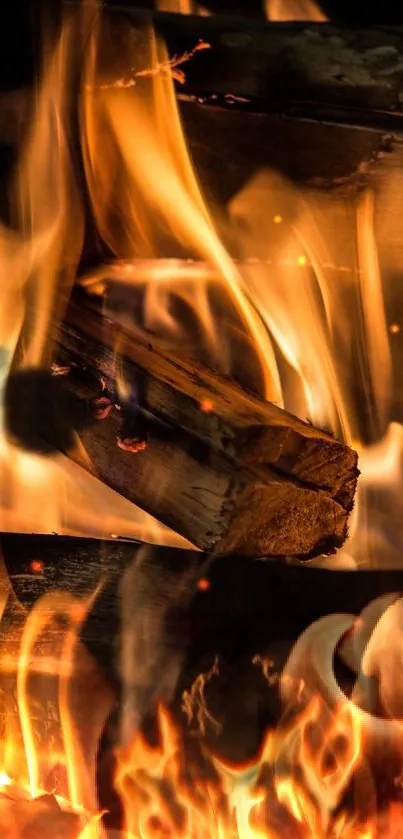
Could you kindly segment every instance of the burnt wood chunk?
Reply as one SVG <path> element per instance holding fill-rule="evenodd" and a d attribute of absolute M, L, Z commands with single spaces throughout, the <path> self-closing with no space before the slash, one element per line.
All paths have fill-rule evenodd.
<path fill-rule="evenodd" d="M 356 453 L 330 436 L 277 407 L 243 391 L 239 386 L 194 362 L 181 361 L 127 331 L 121 325 L 104 317 L 85 297 L 70 304 L 64 324 L 56 331 L 56 356 L 63 372 L 63 386 L 87 405 L 88 422 L 80 427 L 80 436 L 89 457 L 84 460 L 72 450 L 70 456 L 88 464 L 103 481 L 202 549 L 220 554 L 239 553 L 249 556 L 287 555 L 305 558 L 336 549 L 346 538 L 348 515 L 352 508 L 358 472 Z"/>

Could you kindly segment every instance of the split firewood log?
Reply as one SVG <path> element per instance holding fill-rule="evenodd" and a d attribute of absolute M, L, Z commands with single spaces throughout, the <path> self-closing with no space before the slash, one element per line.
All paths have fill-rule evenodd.
<path fill-rule="evenodd" d="M 58 372 L 62 371 L 53 394 L 46 375 L 39 388 L 37 375 L 30 370 L 10 376 L 5 396 L 7 428 L 10 436 L 26 446 L 36 422 L 41 422 L 37 436 L 68 452 L 69 456 L 95 472 L 101 480 L 202 549 L 219 554 L 239 553 L 248 556 L 291 556 L 303 558 L 334 550 L 344 542 L 358 475 L 356 453 L 324 432 L 249 393 L 197 363 L 181 361 L 138 338 L 105 317 L 85 299 L 71 303 L 64 324 L 56 330 Z M 60 442 L 58 429 L 65 429 L 70 415 L 87 453 L 85 460 L 72 445 L 67 432 Z"/>

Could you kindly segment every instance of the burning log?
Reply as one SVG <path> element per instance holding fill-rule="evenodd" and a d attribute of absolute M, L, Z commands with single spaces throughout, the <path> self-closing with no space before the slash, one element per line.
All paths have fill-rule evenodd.
<path fill-rule="evenodd" d="M 132 604 L 130 616 L 134 625 L 124 624 L 123 642 L 133 632 L 137 639 L 131 666 L 136 681 L 130 687 L 135 699 L 133 709 L 151 715 L 155 712 L 155 696 L 174 662 L 174 678 L 182 664 L 182 677 L 176 685 L 176 697 L 159 696 L 174 706 L 194 682 L 193 670 L 200 674 L 201 659 L 219 654 L 220 659 L 204 694 L 206 718 L 210 710 L 220 721 L 225 713 L 223 729 L 202 737 L 204 756 L 209 749 L 236 763 L 248 759 L 248 768 L 254 765 L 266 726 L 279 723 L 288 701 L 286 693 L 298 688 L 298 698 L 292 703 L 293 715 L 277 728 L 280 758 L 264 782 L 277 813 L 277 797 L 271 785 L 272 773 L 301 765 L 298 790 L 304 782 L 305 767 L 294 726 L 314 726 L 326 748 L 319 751 L 321 758 L 344 733 L 353 733 L 344 685 L 348 684 L 345 674 L 337 672 L 335 659 L 344 658 L 354 684 L 357 674 L 351 654 L 358 656 L 358 668 L 370 636 L 372 646 L 379 629 L 379 620 L 401 605 L 402 572 L 331 572 L 276 563 L 251 562 L 236 557 L 231 564 L 218 558 L 207 560 L 200 554 L 155 549 L 144 561 L 144 546 L 49 537 L 4 535 L 3 547 L 6 563 L 21 600 L 26 603 L 26 591 L 19 586 L 29 578 L 39 580 L 43 591 L 68 578 L 62 570 L 70 564 L 70 584 L 76 592 L 79 581 L 77 556 L 94 571 L 100 560 L 115 574 L 115 558 L 130 558 L 131 587 L 125 574 L 120 573 L 120 590 Z M 395 732 L 394 746 L 401 743 L 398 723 L 367 712 L 363 722 L 371 725 L 372 753 L 361 751 L 359 769 L 367 802 L 369 788 L 366 783 L 370 767 L 382 784 L 382 795 L 387 803 L 400 798 L 395 776 L 401 762 L 396 751 L 396 760 L 385 759 L 384 731 Z M 115 630 L 110 626 L 111 610 L 103 611 L 103 633 L 98 630 L 98 641 L 103 634 L 109 642 L 110 661 L 116 662 Z M 35 807 L 60 814 L 49 796 L 27 804 L 27 818 L 35 817 Z M 184 754 L 194 758 L 200 733 L 196 738 L 185 736 Z M 316 686 L 315 705 L 305 707 L 302 691 L 309 693 Z M 26 571 L 43 557 L 43 572 Z M 365 609 L 370 600 L 383 592 L 387 597 Z M 393 654 L 398 649 L 399 635 L 392 633 Z M 330 725 L 331 738 L 327 735 L 329 723 L 347 720 L 347 726 Z M 130 659 L 126 659 L 124 677 L 130 676 Z M 345 703 L 333 708 L 333 694 Z M 278 835 L 285 836 L 283 815 Z M 132 759 L 133 774 L 139 771 L 139 764 Z M 355 714 L 362 716 L 358 696 Z M 312 706 L 316 717 L 304 712 Z M 327 614 L 349 610 L 351 614 Z M 230 580 L 232 597 L 227 597 Z M 349 651 L 342 648 L 351 641 Z M 282 706 L 275 705 L 280 695 Z M 96 600 L 92 609 L 100 608 Z M 182 659 L 187 648 L 187 661 Z"/>
<path fill-rule="evenodd" d="M 47 411 L 45 394 L 39 390 L 37 377 L 31 390 L 31 412 L 26 410 L 29 374 L 15 374 L 8 382 L 6 398 L 7 425 L 11 436 L 32 448 L 32 418 L 43 415 L 38 435 L 56 448 L 68 449 L 69 456 L 96 473 L 101 480 L 202 549 L 219 554 L 242 554 L 248 556 L 295 556 L 306 558 L 337 548 L 345 540 L 358 474 L 356 453 L 330 436 L 275 406 L 246 393 L 231 382 L 196 364 L 180 361 L 134 336 L 86 305 L 73 303 L 57 335 L 59 364 L 67 375 L 61 376 L 64 399 L 54 392 L 52 410 Z M 88 459 L 70 447 L 68 438 L 61 434 L 68 412 L 87 452 Z"/>
<path fill-rule="evenodd" d="M 66 383 L 77 392 L 73 371 L 85 365 L 98 379 L 102 377 L 108 383 L 98 402 L 92 402 L 93 422 L 82 431 L 82 440 L 99 476 L 108 484 L 203 549 L 221 554 L 309 556 L 341 544 L 345 539 L 348 515 L 352 508 L 357 478 L 357 455 L 329 436 L 276 407 L 242 391 L 231 382 L 192 362 L 181 362 L 127 332 L 119 325 L 103 319 L 99 312 L 73 303 L 58 336 L 60 354 L 71 369 Z M 127 396 L 119 399 L 119 384 L 115 384 L 117 376 Z M 119 362 L 114 352 L 119 347 Z M 114 406 L 120 401 L 121 412 Z"/>
<path fill-rule="evenodd" d="M 194 363 L 180 361 L 136 337 L 84 304 L 73 303 L 57 335 L 58 359 L 64 374 L 60 391 L 54 392 L 52 410 L 47 411 L 45 394 L 39 390 L 37 377 L 31 390 L 31 409 L 27 411 L 29 374 L 16 374 L 9 379 L 6 397 L 7 424 L 10 435 L 32 448 L 32 417 L 43 414 L 38 436 L 58 448 L 67 449 L 70 456 L 95 473 L 107 484 L 202 549 L 221 554 L 237 553 L 249 556 L 287 555 L 307 558 L 340 546 L 346 537 L 348 516 L 352 508 L 358 472 L 356 453 L 326 434 L 275 406 L 246 393 L 231 382 Z M 58 431 L 66 426 L 66 413 L 80 434 L 88 459 L 69 446 L 70 440 Z"/>
<path fill-rule="evenodd" d="M 147 714 L 159 699 L 170 703 L 178 677 L 183 688 L 188 688 L 211 655 L 218 655 L 235 674 L 241 664 L 257 655 L 275 657 L 277 672 L 282 670 L 292 645 L 307 628 L 324 617 L 336 613 L 336 618 L 345 620 L 348 612 L 358 616 L 373 599 L 388 594 L 393 602 L 403 589 L 402 570 L 344 572 L 292 565 L 277 561 L 252 563 L 241 557 L 234 557 L 231 562 L 197 552 L 142 545 L 120 540 L 104 541 L 67 537 L 13 534 L 3 534 L 1 543 L 5 564 L 18 599 L 28 610 L 41 595 L 56 589 L 66 589 L 75 596 L 88 596 L 103 577 L 104 585 L 93 603 L 81 632 L 81 638 L 109 678 L 127 688 L 129 703 L 138 715 Z M 261 718 L 262 729 L 255 728 L 251 743 L 275 718 Z M 268 715 L 273 691 L 269 691 Z M 258 671 L 252 665 L 249 675 Z"/>
<path fill-rule="evenodd" d="M 209 17 L 166 13 L 154 13 L 129 6 L 125 9 L 106 7 L 105 16 L 112 28 L 117 27 L 115 72 L 109 76 L 110 84 L 133 84 L 135 71 L 144 71 L 142 56 L 144 41 L 142 29 L 151 23 L 166 43 L 170 56 L 178 57 L 191 53 L 200 41 L 210 45 L 210 49 L 200 51 L 183 67 L 185 80 L 178 90 L 186 96 L 220 105 L 297 116 L 392 130 L 400 131 L 401 95 L 401 62 L 403 51 L 402 29 L 395 26 L 366 26 L 363 14 L 353 28 L 329 23 L 301 22 L 280 23 L 218 15 Z M 19 64 L 25 68 L 25 85 L 32 68 L 25 56 L 21 56 Z M 18 79 L 24 73 L 18 65 Z M 138 56 L 134 69 L 132 55 Z"/>
<path fill-rule="evenodd" d="M 268 138 L 262 141 L 258 131 L 270 127 L 269 114 L 350 125 L 364 145 L 365 133 L 356 126 L 401 132 L 401 95 L 400 72 L 403 44 L 402 29 L 383 26 L 353 28 L 313 22 L 270 23 L 259 20 L 155 13 L 129 8 L 105 8 L 105 19 L 118 30 L 114 48 L 117 53 L 113 69 L 108 68 L 108 84 L 120 87 L 135 84 L 135 72 L 144 72 L 143 50 L 147 40 L 142 34 L 145 24 L 151 23 L 167 45 L 170 56 L 190 55 L 199 42 L 207 43 L 211 48 L 197 51 L 183 67 L 184 81 L 177 90 L 185 124 L 189 120 L 191 140 L 193 116 L 197 103 L 203 103 L 201 118 L 208 133 L 225 119 L 224 109 L 228 112 L 242 112 L 242 126 L 246 117 L 252 128 L 260 126 L 253 134 L 255 144 L 263 149 L 267 142 L 271 145 L 272 130 L 267 131 Z M 15 50 L 6 57 L 5 66 L 7 70 L 1 94 L 0 137 L 2 142 L 16 142 L 30 114 L 33 78 L 31 48 L 16 57 Z M 203 154 L 204 136 L 203 131 L 195 139 L 196 156 Z M 231 144 L 242 146 L 248 137 L 238 139 L 231 129 Z M 14 71 L 10 74 L 11 61 L 17 62 Z M 15 89 L 11 90 L 9 79 L 12 74 Z M 279 155 L 281 144 L 274 143 L 275 150 Z M 345 154 L 352 154 L 347 140 Z M 299 143 L 302 157 L 308 153 Z M 138 57 L 134 69 L 132 59 L 134 54 Z M 323 125 L 319 132 L 327 133 Z"/>
<path fill-rule="evenodd" d="M 109 672 L 118 665 L 118 639 L 121 629 L 121 601 L 126 592 L 124 583 L 137 567 L 149 582 L 149 608 L 155 616 L 157 607 L 164 607 L 169 615 L 167 624 L 184 645 L 190 639 L 198 646 L 200 655 L 210 650 L 230 658 L 263 652 L 269 643 L 278 639 L 295 639 L 312 623 L 329 614 L 351 612 L 358 615 L 374 598 L 403 591 L 403 571 L 396 570 L 331 571 L 306 565 L 291 564 L 276 560 L 252 563 L 243 557 L 234 557 L 229 565 L 226 558 L 208 557 L 201 552 L 149 545 L 118 539 L 103 541 L 96 539 L 49 535 L 2 533 L 1 538 L 2 555 L 14 590 L 20 602 L 28 609 L 44 594 L 55 589 L 65 590 L 77 597 L 89 595 L 103 578 L 104 584 L 92 605 L 80 635 L 96 657 L 108 662 Z M 131 588 L 134 602 L 146 588 L 137 581 Z M 227 595 L 230 583 L 233 595 L 230 599 Z M 132 618 L 139 609 L 132 607 Z"/>

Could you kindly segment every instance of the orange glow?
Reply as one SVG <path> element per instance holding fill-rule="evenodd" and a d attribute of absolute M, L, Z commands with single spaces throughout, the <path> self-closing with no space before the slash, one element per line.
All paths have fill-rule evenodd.
<path fill-rule="evenodd" d="M 99 232 L 116 257 L 130 261 L 138 257 L 154 257 L 160 254 L 162 231 L 167 231 L 175 247 L 185 248 L 193 257 L 205 260 L 214 269 L 216 281 L 228 297 L 228 305 L 238 313 L 249 341 L 254 348 L 264 381 L 266 396 L 282 402 L 278 374 L 270 336 L 242 287 L 242 279 L 236 266 L 221 242 L 205 202 L 190 159 L 181 124 L 171 75 L 157 72 L 139 79 L 137 84 L 127 89 L 116 89 L 97 83 L 100 64 L 97 28 L 94 24 L 88 56 L 81 115 L 82 142 L 87 182 Z M 209 283 L 197 282 L 184 298 L 192 310 L 206 339 L 214 366 L 225 373 L 229 372 L 231 361 L 225 339 L 212 314 Z M 168 334 L 182 338 L 181 325 L 170 313 L 169 301 L 171 293 L 181 294 L 180 285 L 165 281 L 147 283 L 144 305 L 144 319 L 148 328 L 156 334 Z M 146 67 L 165 67 L 168 59 L 166 47 L 149 32 Z M 121 221 L 117 224 L 110 224 L 113 216 Z"/>
<path fill-rule="evenodd" d="M 192 0 L 158 0 L 158 7 L 159 11 L 165 11 L 173 13 L 192 14 L 194 4 Z"/>
<path fill-rule="evenodd" d="M 204 781 L 198 778 L 195 765 L 184 763 L 183 745 L 176 725 L 165 708 L 159 710 L 159 745 L 152 747 L 139 734 L 128 748 L 119 750 L 115 783 L 124 807 L 127 836 L 140 836 L 150 839 L 156 835 L 176 836 L 178 831 L 187 839 L 191 837 L 235 837 L 239 839 L 281 839 L 287 829 L 287 835 L 312 839 L 342 836 L 351 839 L 375 839 L 374 823 L 362 822 L 344 813 L 333 816 L 360 760 L 361 737 L 359 725 L 349 705 L 337 710 L 333 718 L 327 717 L 325 726 L 322 718 L 324 710 L 319 700 L 315 700 L 294 717 L 293 721 L 266 735 L 258 759 L 244 764 L 231 764 L 205 750 L 204 756 L 211 768 Z M 263 780 L 264 772 L 274 771 L 274 792 Z M 319 750 L 311 751 L 315 741 L 320 745 Z M 298 771 L 302 766 L 304 770 L 302 776 Z"/>
<path fill-rule="evenodd" d="M 44 563 L 40 560 L 32 560 L 30 563 L 30 570 L 34 573 L 42 573 L 44 569 Z"/>
<path fill-rule="evenodd" d="M 0 738 L 0 774 L 2 793 L 8 797 L 0 802 L 0 835 L 18 839 L 37 834 L 30 832 L 42 806 L 43 836 L 51 836 L 66 823 L 64 828 L 73 839 L 101 839 L 104 835 L 99 823 L 95 781 L 95 767 L 99 738 L 113 699 L 109 686 L 105 683 L 94 662 L 78 640 L 78 631 L 96 595 L 82 602 L 66 593 L 52 592 L 42 597 L 26 616 L 9 595 L 10 611 L 0 659 L 1 710 L 3 722 Z M 46 793 L 55 797 L 46 802 L 41 797 Z M 5 833 L 6 825 L 12 825 L 15 832 Z"/>
<path fill-rule="evenodd" d="M 209 12 L 201 5 L 193 0 L 156 0 L 156 4 L 159 11 L 174 13 L 201 15 L 202 16 L 208 16 Z"/>
<path fill-rule="evenodd" d="M 313 0 L 265 0 L 267 20 L 276 21 L 307 21 L 324 22 L 328 20 L 327 16 L 323 12 L 319 4 Z"/>
<path fill-rule="evenodd" d="M 212 400 L 210 399 L 204 399 L 200 404 L 200 410 L 206 413 L 211 413 L 214 409 L 214 404 Z"/>
<path fill-rule="evenodd" d="M 202 578 L 198 580 L 197 587 L 200 591 L 207 591 L 210 589 L 211 585 L 210 581 L 206 578 Z"/>

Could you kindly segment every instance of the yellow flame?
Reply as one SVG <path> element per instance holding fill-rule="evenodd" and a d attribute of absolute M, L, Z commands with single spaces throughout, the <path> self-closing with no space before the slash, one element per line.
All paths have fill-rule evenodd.
<path fill-rule="evenodd" d="M 97 52 L 95 29 L 89 57 L 83 98 L 82 121 L 82 138 L 87 179 L 99 230 L 111 249 L 120 257 L 158 256 L 161 246 L 161 235 L 165 229 L 177 246 L 188 249 L 192 255 L 204 259 L 215 268 L 217 277 L 242 319 L 258 356 L 264 378 L 266 395 L 279 402 L 281 398 L 277 369 L 269 335 L 241 287 L 241 279 L 236 267 L 219 239 L 201 193 L 190 159 L 180 121 L 172 80 L 167 74 L 157 73 L 129 90 L 96 88 Z M 215 352 L 215 363 L 228 373 L 228 362 L 218 326 L 213 320 L 207 289 L 200 284 L 195 289 L 194 310 Z M 162 66 L 167 60 L 166 48 L 149 32 L 147 38 L 149 52 L 147 66 Z M 162 287 L 151 282 L 147 289 L 149 297 L 146 307 L 166 312 L 166 300 L 158 298 Z"/>
<path fill-rule="evenodd" d="M 56 48 L 49 61 L 49 51 L 45 50 L 47 61 L 35 109 L 35 115 L 21 154 L 14 189 L 14 214 L 21 238 L 21 246 L 17 246 L 14 257 L 17 276 L 21 277 L 20 283 L 26 284 L 29 306 L 25 313 L 23 333 L 21 337 L 23 362 L 28 366 L 38 365 L 48 360 L 49 346 L 48 332 L 51 318 L 61 313 L 74 280 L 82 243 L 83 227 L 82 211 L 69 148 L 68 134 L 70 127 L 71 89 L 73 82 L 73 45 L 78 34 L 73 21 L 68 21 L 64 27 Z"/>
<path fill-rule="evenodd" d="M 365 343 L 373 388 L 376 394 L 376 405 L 375 410 L 379 414 L 371 417 L 373 422 L 378 420 L 377 432 L 384 430 L 388 415 L 389 401 L 391 390 L 392 367 L 387 326 L 377 251 L 374 234 L 374 198 L 368 191 L 359 203 L 357 213 L 358 235 L 358 253 L 361 270 L 360 277 L 365 329 Z"/>
<path fill-rule="evenodd" d="M 96 810 L 95 791 L 95 761 L 97 750 L 97 742 L 100 732 L 93 718 L 91 724 L 96 735 L 92 755 L 87 746 L 87 753 L 82 753 L 72 721 L 71 712 L 70 687 L 73 676 L 73 664 L 77 667 L 74 674 L 76 681 L 82 664 L 74 657 L 78 642 L 77 633 L 97 593 L 86 601 L 80 600 L 62 592 L 50 592 L 42 597 L 27 616 L 24 627 L 18 658 L 17 683 L 17 700 L 28 770 L 31 798 L 40 795 L 44 787 L 43 771 L 45 767 L 41 766 L 43 755 L 36 741 L 34 719 L 32 712 L 32 699 L 29 688 L 30 670 L 32 665 L 35 646 L 47 628 L 65 616 L 71 625 L 64 631 L 59 627 L 53 625 L 52 641 L 54 646 L 56 638 L 58 646 L 61 642 L 60 659 L 62 666 L 59 670 L 57 658 L 50 658 L 48 663 L 42 661 L 49 676 L 58 676 L 58 684 L 60 715 L 60 733 L 62 740 L 67 779 L 67 787 L 64 791 L 65 797 L 78 812 L 90 812 Z M 87 676 L 87 702 L 90 691 L 95 690 L 96 682 L 89 685 Z M 105 713 L 101 702 L 101 717 Z M 107 692 L 107 705 L 110 697 Z M 77 683 L 73 687 L 77 692 Z"/>
<path fill-rule="evenodd" d="M 360 724 L 350 704 L 337 710 L 334 715 L 327 714 L 320 700 L 316 698 L 306 708 L 295 714 L 293 720 L 266 734 L 259 758 L 246 764 L 227 763 L 205 750 L 205 758 L 216 771 L 216 776 L 204 781 L 192 779 L 192 766 L 187 766 L 187 778 L 184 773 L 183 746 L 176 724 L 164 708 L 159 711 L 159 743 L 152 747 L 138 734 L 129 748 L 119 750 L 115 784 L 124 806 L 126 830 L 129 836 L 153 837 L 155 829 L 175 833 L 179 830 L 183 837 L 234 837 L 241 839 L 279 839 L 290 816 L 299 825 L 294 834 L 308 839 L 326 839 L 331 816 L 336 810 L 360 760 L 362 742 Z M 369 835 L 366 824 L 360 826 L 354 817 L 338 816 L 339 829 L 343 825 L 343 836 L 353 839 L 364 839 Z M 274 791 L 261 781 L 261 772 L 264 768 L 275 773 Z M 283 809 L 280 819 L 275 813 L 274 794 Z M 297 774 L 298 766 L 303 769 L 303 776 Z"/>
<path fill-rule="evenodd" d="M 99 819 L 95 775 L 99 739 L 114 697 L 89 654 L 84 650 L 77 636 L 80 627 L 99 592 L 99 588 L 87 599 L 76 598 L 65 592 L 50 592 L 41 598 L 27 616 L 13 596 L 9 595 L 7 622 L 1 621 L 2 653 L 0 660 L 0 674 L 2 723 L 0 737 L 0 779 L 10 803 L 0 808 L 0 834 L 13 816 L 9 809 L 20 801 L 26 802 L 27 808 L 17 815 L 15 839 L 25 836 L 25 827 L 18 830 L 19 818 L 29 826 L 38 816 L 38 808 L 44 807 L 43 818 L 57 829 L 59 814 L 71 820 L 71 830 L 77 826 L 74 836 L 102 839 L 104 835 Z M 47 803 L 41 798 L 46 793 L 57 797 L 47 813 Z M 49 778 L 57 771 L 57 789 L 49 787 Z"/>
<path fill-rule="evenodd" d="M 86 34 L 99 10 L 84 3 L 78 14 L 69 14 L 56 45 L 45 43 L 43 72 L 33 104 L 31 125 L 23 144 L 16 176 L 11 185 L 11 215 L 15 230 L 0 227 L 0 261 L 3 278 L 0 289 L 0 394 L 11 367 L 49 365 L 53 357 L 49 330 L 62 315 L 76 274 L 83 241 L 83 212 L 70 147 L 71 120 L 79 74 L 77 60 L 80 50 L 77 45 L 86 42 Z M 0 526 L 2 530 L 68 533 L 74 535 L 84 534 L 108 538 L 113 534 L 185 547 L 190 544 L 120 497 L 62 455 L 46 458 L 20 450 L 5 440 L 3 415 L 0 409 L 0 466 L 2 477 L 0 492 Z"/>

